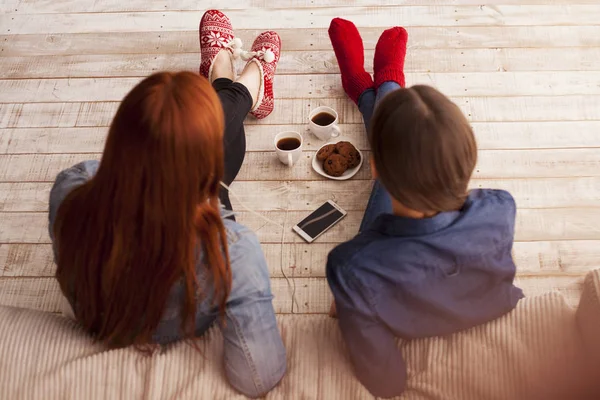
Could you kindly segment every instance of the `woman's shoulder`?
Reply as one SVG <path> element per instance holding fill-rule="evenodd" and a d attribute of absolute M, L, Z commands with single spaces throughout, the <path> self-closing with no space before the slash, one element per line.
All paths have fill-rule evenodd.
<path fill-rule="evenodd" d="M 70 192 L 77 187 L 82 185 L 95 175 L 99 165 L 99 162 L 95 160 L 87 160 L 89 161 L 84 161 L 62 171 L 57 175 L 50 193 L 50 204 L 53 205 L 58 206 L 66 196 Z"/>
<path fill-rule="evenodd" d="M 71 167 L 60 172 L 57 176 L 50 192 L 49 201 L 49 227 L 50 237 L 53 238 L 53 227 L 58 209 L 68 194 L 76 188 L 84 184 L 95 175 L 99 165 L 99 162 L 95 160 L 87 160 L 79 163 Z"/>

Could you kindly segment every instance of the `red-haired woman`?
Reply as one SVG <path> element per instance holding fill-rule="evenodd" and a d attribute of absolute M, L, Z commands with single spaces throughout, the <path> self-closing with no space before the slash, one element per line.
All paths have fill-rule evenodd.
<path fill-rule="evenodd" d="M 250 397 L 262 396 L 279 382 L 286 370 L 286 354 L 275 318 L 267 266 L 257 237 L 248 229 L 234 222 L 226 190 L 220 192 L 220 182 L 231 183 L 241 167 L 245 150 L 244 118 L 251 111 L 260 118 L 272 111 L 272 79 L 279 56 L 280 40 L 275 32 L 263 32 L 254 43 L 252 57 L 237 82 L 233 82 L 233 33 L 227 16 L 213 10 L 204 15 L 200 27 L 202 61 L 201 72 L 206 78 L 191 72 L 159 73 L 146 78 L 125 97 L 112 122 L 101 161 L 86 161 L 59 173 L 50 195 L 49 230 L 54 246 L 58 281 L 79 323 L 98 340 L 113 348 L 134 345 L 162 344 L 201 336 L 216 321 L 223 332 L 225 372 L 232 386 Z"/>

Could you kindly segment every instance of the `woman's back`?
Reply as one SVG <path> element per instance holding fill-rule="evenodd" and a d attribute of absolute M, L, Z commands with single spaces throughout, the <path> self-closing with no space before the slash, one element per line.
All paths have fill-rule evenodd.
<path fill-rule="evenodd" d="M 213 322 L 218 322 L 223 331 L 226 371 L 232 385 L 248 395 L 264 395 L 285 373 L 285 352 L 275 320 L 267 266 L 257 238 L 250 230 L 227 218 L 219 203 L 220 182 L 224 173 L 223 142 L 224 119 L 219 97 L 207 81 L 195 73 L 157 74 L 144 80 L 125 97 L 112 123 L 101 162 L 86 161 L 64 171 L 57 178 L 50 197 L 50 234 L 53 241 L 60 287 L 72 306 L 75 317 L 85 329 L 112 348 L 133 345 L 165 344 L 180 339 L 191 339 L 203 334 Z"/>

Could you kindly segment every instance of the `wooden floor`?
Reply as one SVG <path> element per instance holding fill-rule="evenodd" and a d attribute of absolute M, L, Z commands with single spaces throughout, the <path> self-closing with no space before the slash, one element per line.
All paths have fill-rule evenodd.
<path fill-rule="evenodd" d="M 471 187 L 507 188 L 519 204 L 514 254 L 518 267 L 518 283 L 528 296 L 558 289 L 576 303 L 583 274 L 600 265 L 600 6 L 597 0 L 501 0 L 502 5 L 483 5 L 473 0 L 281 0 L 193 1 L 141 0 L 1 0 L 0 5 L 0 303 L 56 312 L 59 296 L 47 230 L 47 197 L 55 174 L 81 160 L 100 157 L 109 123 L 123 95 L 148 74 L 162 70 L 197 70 L 199 59 L 197 26 L 205 9 L 220 7 L 229 15 L 238 34 L 248 46 L 259 31 L 275 28 L 281 35 L 284 48 L 275 82 L 276 104 L 274 113 L 264 121 L 247 120 L 248 155 L 233 189 L 244 203 L 285 227 L 272 226 L 251 213 L 240 211 L 239 220 L 257 232 L 263 244 L 271 272 L 276 309 L 280 313 L 326 313 L 331 299 L 324 276 L 325 255 L 334 245 L 355 235 L 371 188 L 368 162 L 354 179 L 342 183 L 325 180 L 312 171 L 309 160 L 321 143 L 304 131 L 308 112 L 317 105 L 329 105 L 339 110 L 343 133 L 369 154 L 360 114 L 342 91 L 338 68 L 326 31 L 331 18 L 339 16 L 353 20 L 363 34 L 369 70 L 377 37 L 387 26 L 404 25 L 410 34 L 406 68 L 408 85 L 420 83 L 438 87 L 462 108 L 475 128 L 481 155 Z M 291 226 L 327 199 L 333 199 L 349 212 L 347 219 L 309 246 L 291 231 Z M 271 149 L 274 134 L 286 130 L 298 130 L 306 136 L 306 155 L 293 170 L 280 165 Z M 234 208 L 244 210 L 236 200 Z"/>

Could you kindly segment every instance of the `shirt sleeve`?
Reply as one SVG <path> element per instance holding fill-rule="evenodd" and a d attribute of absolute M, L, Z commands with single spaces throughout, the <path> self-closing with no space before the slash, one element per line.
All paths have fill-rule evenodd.
<path fill-rule="evenodd" d="M 233 275 L 232 291 L 228 301 L 226 313 L 226 323 L 221 327 L 224 339 L 224 360 L 226 376 L 231 385 L 246 396 L 255 398 L 263 396 L 279 383 L 286 371 L 286 351 L 278 327 L 272 302 L 273 298 L 270 286 L 269 272 L 259 241 L 253 233 L 245 231 L 241 239 L 229 248 Z"/>
<path fill-rule="evenodd" d="M 69 193 L 77 187 L 82 185 L 94 176 L 99 166 L 99 162 L 95 160 L 88 160 L 80 163 L 59 173 L 50 192 L 49 205 L 49 224 L 48 228 L 50 237 L 54 243 L 54 225 L 59 207 Z"/>
<path fill-rule="evenodd" d="M 348 268 L 342 268 L 334 263 L 330 257 L 327 266 L 327 278 L 335 299 L 340 329 L 348 350 L 356 374 L 361 383 L 367 388 L 372 395 L 379 397 L 387 398 L 400 395 L 405 390 L 406 376 L 406 366 L 396 343 L 395 335 L 378 317 L 374 310 L 373 301 L 367 288 L 356 279 Z"/>

